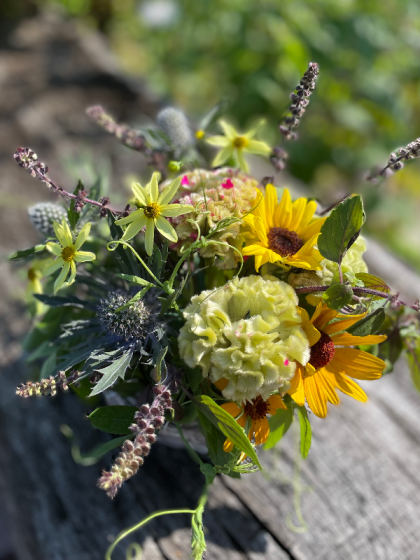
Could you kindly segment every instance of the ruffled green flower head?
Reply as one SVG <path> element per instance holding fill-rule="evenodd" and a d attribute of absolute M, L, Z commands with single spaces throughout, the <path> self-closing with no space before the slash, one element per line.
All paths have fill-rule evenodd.
<path fill-rule="evenodd" d="M 328 286 L 339 281 L 338 264 L 323 258 L 320 264 L 323 270 L 315 271 L 305 271 L 301 273 L 291 273 L 288 278 L 288 282 L 293 288 L 313 286 Z M 368 271 L 367 266 L 363 259 L 363 254 L 366 250 L 366 243 L 364 238 L 359 237 L 346 253 L 342 262 L 342 271 L 345 278 L 351 285 L 355 285 L 357 273 L 364 273 Z M 323 292 L 316 292 L 305 297 L 310 305 L 316 306 L 321 300 Z"/>
<path fill-rule="evenodd" d="M 203 377 L 209 377 L 214 383 L 223 378 L 229 382 L 222 392 L 226 398 L 241 403 L 261 395 L 263 399 L 267 399 L 273 391 L 287 389 L 296 367 L 294 360 L 298 360 L 302 364 L 306 364 L 310 355 L 308 340 L 301 327 L 301 319 L 297 308 L 298 300 L 294 290 L 285 283 L 271 276 L 251 276 L 240 279 L 236 278 L 222 288 L 203 292 L 199 295 L 193 297 L 190 304 L 184 311 L 186 323 L 182 328 L 178 339 L 180 355 L 190 368 L 200 366 L 203 372 Z"/>

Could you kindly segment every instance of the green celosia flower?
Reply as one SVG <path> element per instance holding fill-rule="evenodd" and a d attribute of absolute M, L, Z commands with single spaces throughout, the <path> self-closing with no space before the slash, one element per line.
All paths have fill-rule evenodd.
<path fill-rule="evenodd" d="M 297 308 L 298 299 L 293 289 L 285 283 L 272 276 L 250 276 L 240 279 L 236 278 L 221 288 L 202 292 L 199 296 L 194 296 L 184 312 L 186 323 L 181 329 L 178 340 L 180 355 L 189 367 L 201 367 L 204 377 L 208 377 L 214 382 L 224 379 L 229 381 L 222 393 L 226 398 L 240 403 L 250 401 L 260 394 L 264 400 L 275 390 L 285 391 L 289 386 L 288 381 L 293 377 L 296 366 L 294 359 L 305 365 L 310 356 L 308 339 L 301 327 L 301 319 Z"/>
<path fill-rule="evenodd" d="M 322 270 L 316 271 L 305 271 L 301 273 L 291 273 L 288 278 L 288 282 L 293 288 L 313 286 L 328 286 L 335 282 L 339 281 L 338 263 L 323 259 L 320 263 Z M 364 273 L 368 271 L 367 265 L 364 261 L 362 256 L 366 249 L 366 243 L 363 237 L 359 237 L 346 253 L 342 261 L 342 272 L 344 277 L 351 285 L 355 285 L 357 273 Z M 315 307 L 320 301 L 324 292 L 317 292 L 306 296 L 307 302 Z"/>
<path fill-rule="evenodd" d="M 73 238 L 69 227 L 64 217 L 62 223 L 53 222 L 54 231 L 60 244 L 49 242 L 46 246 L 49 251 L 54 255 L 58 257 L 49 268 L 45 271 L 44 276 L 50 275 L 61 267 L 62 269 L 54 284 L 54 294 L 63 286 L 70 271 L 70 277 L 65 286 L 71 285 L 74 281 L 76 274 L 76 262 L 85 262 L 94 260 L 96 258 L 94 253 L 79 250 L 89 236 L 91 224 L 87 223 L 81 230 L 75 242 L 73 244 Z"/>
<path fill-rule="evenodd" d="M 211 136 L 206 139 L 206 143 L 222 148 L 212 163 L 213 168 L 219 166 L 226 162 L 233 156 L 237 159 L 240 169 L 247 172 L 249 169 L 248 165 L 244 157 L 244 153 L 248 153 L 268 156 L 272 150 L 265 142 L 259 141 L 253 139 L 258 129 L 254 129 L 244 134 L 239 133 L 229 124 L 222 120 L 219 123 L 223 130 L 225 136 Z"/>
<path fill-rule="evenodd" d="M 258 182 L 240 171 L 226 168 L 215 171 L 210 171 L 199 169 L 183 175 L 179 194 L 183 195 L 180 201 L 194 205 L 194 211 L 171 220 L 179 239 L 176 249 L 183 251 L 197 239 L 198 227 L 203 235 L 214 229 L 222 219 L 233 217 L 240 219 L 255 207 Z M 223 245 L 210 244 L 200 250 L 200 255 L 204 258 L 220 257 L 216 262 L 217 266 L 224 269 L 235 269 L 242 258 L 233 248 L 241 249 L 244 241 L 242 233 L 243 223 L 238 221 L 217 232 L 210 238 L 214 241 L 227 243 Z"/>
<path fill-rule="evenodd" d="M 119 219 L 115 223 L 119 225 L 125 225 L 130 224 L 124 233 L 122 240 L 127 241 L 133 238 L 142 228 L 146 226 L 145 242 L 145 248 L 148 255 L 152 254 L 153 250 L 154 230 L 155 226 L 163 236 L 173 242 L 178 240 L 177 234 L 171 225 L 165 218 L 178 216 L 194 210 L 193 206 L 185 204 L 169 204 L 174 197 L 179 187 L 181 181 L 180 177 L 169 183 L 163 191 L 159 194 L 158 181 L 159 173 L 155 172 L 153 175 L 150 183 L 144 188 L 137 182 L 131 187 L 136 198 L 136 203 L 140 206 L 138 210 L 132 212 L 129 216 Z"/>

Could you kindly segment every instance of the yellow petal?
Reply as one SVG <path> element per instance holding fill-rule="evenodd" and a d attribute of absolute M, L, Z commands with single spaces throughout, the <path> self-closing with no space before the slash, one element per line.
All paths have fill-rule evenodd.
<path fill-rule="evenodd" d="M 317 373 L 317 379 L 324 389 L 327 396 L 328 401 L 334 404 L 339 404 L 339 399 L 333 385 L 330 381 L 328 377 L 324 375 L 324 368 L 321 368 Z"/>
<path fill-rule="evenodd" d="M 256 421 L 254 422 L 255 444 L 258 445 L 263 443 L 267 440 L 270 430 L 269 424 L 267 418 L 263 418 L 262 420 Z"/>
<path fill-rule="evenodd" d="M 320 384 L 317 378 L 317 374 L 314 375 L 303 380 L 306 399 L 310 408 L 315 415 L 321 418 L 326 417 L 327 413 L 327 396 L 322 384 Z"/>
<path fill-rule="evenodd" d="M 331 338 L 336 346 L 349 346 L 368 345 L 379 344 L 387 339 L 387 335 L 370 335 L 362 337 L 360 336 L 354 336 L 349 333 L 341 333 L 333 335 Z"/>
<path fill-rule="evenodd" d="M 330 381 L 335 386 L 342 392 L 362 402 L 367 402 L 367 397 L 366 393 L 362 390 L 358 384 L 344 374 L 333 374 L 330 370 L 329 365 L 324 369 L 328 372 L 325 375 Z"/>
<path fill-rule="evenodd" d="M 274 215 L 278 200 L 276 188 L 271 184 L 267 184 L 265 194 L 265 211 L 267 220 L 267 224 L 269 228 L 273 227 L 274 223 Z"/>
<path fill-rule="evenodd" d="M 232 416 L 235 418 L 241 414 L 242 410 L 236 403 L 232 402 L 228 402 L 221 405 L 221 409 L 222 408 Z"/>
<path fill-rule="evenodd" d="M 150 256 L 151 256 L 153 252 L 154 232 L 154 220 L 150 219 L 147 220 L 147 221 L 145 237 L 145 247 L 146 253 Z"/>
<path fill-rule="evenodd" d="M 324 223 L 327 218 L 317 218 L 311 222 L 302 230 L 301 230 L 300 234 L 303 239 L 308 239 L 315 235 L 319 233 Z"/>
<path fill-rule="evenodd" d="M 233 442 L 229 439 L 226 439 L 223 446 L 223 451 L 227 452 L 227 453 L 232 451 L 234 447 L 234 446 Z"/>
<path fill-rule="evenodd" d="M 181 177 L 179 177 L 174 180 L 163 190 L 158 199 L 157 203 L 161 206 L 165 206 L 169 204 L 176 194 L 179 188 L 181 181 Z M 175 214 L 175 216 L 177 215 L 179 214 Z"/>
<path fill-rule="evenodd" d="M 302 216 L 300 220 L 300 222 L 296 230 L 295 230 L 300 236 L 313 217 L 314 214 L 316 210 L 317 204 L 315 201 L 311 201 L 307 202 Z"/>
<path fill-rule="evenodd" d="M 287 408 L 282 399 L 280 395 L 273 395 L 269 397 L 268 402 L 269 406 L 268 411 L 269 414 L 275 414 L 276 410 L 280 408 L 286 410 Z"/>
<path fill-rule="evenodd" d="M 223 391 L 227 386 L 229 382 L 228 379 L 224 378 L 222 378 L 220 379 L 213 384 L 221 391 Z"/>
<path fill-rule="evenodd" d="M 334 368 L 339 369 L 339 371 L 357 379 L 362 379 L 367 380 L 380 378 L 386 365 L 384 361 L 366 352 L 357 349 L 349 348 L 336 348 L 332 362 L 329 363 Z"/>
<path fill-rule="evenodd" d="M 289 229 L 296 232 L 299 227 L 302 218 L 306 207 L 307 199 L 303 198 L 300 198 L 292 203 L 292 217 L 289 225 Z"/>
<path fill-rule="evenodd" d="M 309 320 L 309 316 L 306 310 L 302 308 L 298 308 L 302 321 L 302 327 L 308 339 L 310 347 L 320 340 L 321 334 L 313 325 Z"/>
<path fill-rule="evenodd" d="M 303 406 L 305 402 L 305 395 L 303 383 L 302 368 L 301 364 L 296 363 L 296 369 L 295 374 L 290 383 L 290 388 L 287 392 L 293 399 L 298 405 Z"/>
<path fill-rule="evenodd" d="M 337 321 L 329 325 L 325 326 L 322 330 L 327 334 L 331 336 L 332 335 L 339 332 L 347 329 L 364 317 L 365 317 L 366 313 L 363 314 L 350 316 L 346 319 Z"/>
<path fill-rule="evenodd" d="M 288 189 L 284 189 L 283 195 L 281 200 L 276 209 L 274 218 L 275 226 L 278 227 L 288 228 L 291 220 L 292 214 L 292 204 L 290 194 Z"/>

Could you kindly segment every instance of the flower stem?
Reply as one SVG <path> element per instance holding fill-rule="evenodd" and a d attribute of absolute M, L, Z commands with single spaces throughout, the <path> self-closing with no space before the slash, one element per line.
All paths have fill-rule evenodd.
<path fill-rule="evenodd" d="M 107 246 L 108 250 L 113 251 L 117 248 L 115 247 L 110 249 L 110 245 L 116 244 L 115 245 L 121 244 L 131 250 L 142 265 L 149 274 L 160 287 L 165 290 L 166 293 L 168 293 L 164 285 L 154 274 L 148 267 L 141 257 L 138 254 L 132 246 L 128 243 L 120 239 L 121 240 L 114 240 L 108 243 Z"/>

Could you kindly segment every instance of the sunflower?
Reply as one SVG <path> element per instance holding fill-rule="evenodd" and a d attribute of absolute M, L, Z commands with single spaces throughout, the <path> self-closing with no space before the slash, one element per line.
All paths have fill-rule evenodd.
<path fill-rule="evenodd" d="M 347 332 L 343 332 L 366 315 L 342 315 L 320 303 L 316 308 L 311 320 L 305 310 L 301 308 L 302 327 L 306 334 L 311 347 L 311 356 L 309 362 L 304 367 L 297 362 L 296 373 L 292 380 L 290 389 L 287 391 L 298 405 L 304 405 L 305 398 L 311 410 L 319 417 L 324 418 L 327 413 L 327 401 L 333 404 L 338 404 L 339 400 L 336 389 L 364 403 L 367 399 L 366 394 L 352 378 L 364 380 L 379 379 L 386 365 L 384 361 L 368 353 L 355 348 L 348 348 L 353 346 L 377 344 L 384 341 L 387 337 L 383 335 L 354 336 Z"/>
<path fill-rule="evenodd" d="M 250 401 L 247 401 L 240 406 L 234 402 L 229 402 L 220 406 L 237 420 L 238 424 L 244 429 L 249 418 L 251 422 L 247 438 L 251 441 L 255 437 L 255 444 L 258 445 L 263 443 L 267 440 L 270 430 L 269 424 L 267 418 L 267 414 L 274 415 L 279 408 L 283 409 L 287 408 L 283 402 L 282 398 L 277 394 L 269 396 L 268 400 L 264 400 L 260 395 Z M 232 451 L 234 444 L 228 437 L 224 444 L 223 449 L 226 453 Z M 241 460 L 246 457 L 243 453 Z"/>
<path fill-rule="evenodd" d="M 266 187 L 265 199 L 258 190 L 256 206 L 252 213 L 243 219 L 251 233 L 249 244 L 242 249 L 242 255 L 247 256 L 255 255 L 255 267 L 257 272 L 261 266 L 267 262 L 310 270 L 321 270 L 320 260 L 324 259 L 315 247 L 322 226 L 326 218 L 313 218 L 316 208 L 316 202 L 301 198 L 292 203 L 289 191 L 285 189 L 281 200 L 278 204 L 276 188 L 269 183 Z"/>

